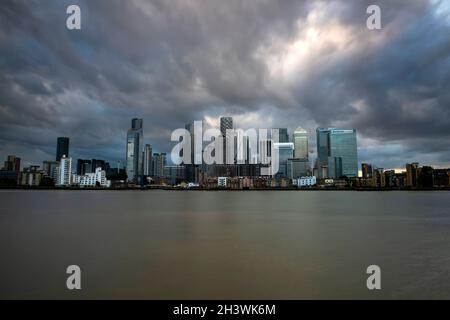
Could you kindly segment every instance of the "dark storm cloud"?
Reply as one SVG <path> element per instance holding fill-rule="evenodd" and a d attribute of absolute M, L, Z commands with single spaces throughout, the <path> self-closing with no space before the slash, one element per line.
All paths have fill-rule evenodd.
<path fill-rule="evenodd" d="M 410 0 L 374 1 L 279 1 L 265 0 L 242 1 L 5 1 L 0 8 L 0 108 L 1 156 L 11 153 L 36 162 L 53 156 L 56 136 L 69 135 L 74 157 L 102 157 L 112 160 L 124 159 L 125 133 L 132 116 L 144 117 L 145 139 L 159 151 L 170 151 L 169 132 L 191 121 L 231 113 L 240 125 L 286 127 L 344 126 L 358 128 L 360 144 L 360 160 L 374 162 L 383 167 L 398 167 L 413 159 L 447 166 L 450 162 L 449 140 L 450 136 L 450 46 L 448 6 L 445 1 Z M 82 11 L 82 31 L 70 31 L 65 28 L 65 10 L 68 4 L 79 4 Z M 383 31 L 369 31 L 366 27 L 366 8 L 373 3 L 382 7 Z"/>

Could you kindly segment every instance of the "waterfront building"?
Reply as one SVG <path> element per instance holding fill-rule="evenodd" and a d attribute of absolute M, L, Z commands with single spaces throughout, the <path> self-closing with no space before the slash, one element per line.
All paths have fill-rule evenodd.
<path fill-rule="evenodd" d="M 144 149 L 143 168 L 143 172 L 144 176 L 151 176 L 153 171 L 152 160 L 152 148 L 150 144 L 146 144 Z"/>
<path fill-rule="evenodd" d="M 301 188 L 304 187 L 308 187 L 315 186 L 317 183 L 317 178 L 314 176 L 306 176 L 298 179 L 294 179 L 294 185 L 296 181 L 296 185 Z"/>
<path fill-rule="evenodd" d="M 186 123 L 185 128 L 190 136 L 191 144 L 190 152 L 191 154 L 189 162 L 190 163 L 185 163 L 183 162 L 182 164 L 185 168 L 185 179 L 189 182 L 196 182 L 196 166 L 194 163 L 195 152 L 194 147 L 194 137 L 195 139 L 194 132 L 194 122 L 191 122 L 187 124 Z M 220 151 L 223 152 L 223 150 Z M 183 156 L 183 154 L 180 155 Z"/>
<path fill-rule="evenodd" d="M 235 137 L 231 135 L 227 135 L 227 130 L 232 130 L 233 128 L 233 118 L 231 117 L 220 117 L 220 131 L 223 138 L 223 164 L 228 164 L 226 163 L 233 161 L 234 163 L 235 150 L 234 145 L 235 141 Z"/>
<path fill-rule="evenodd" d="M 375 168 L 377 169 L 373 170 L 373 175 L 372 179 L 373 181 L 372 186 L 378 188 L 382 188 L 386 187 L 386 183 L 384 169 L 382 168 Z"/>
<path fill-rule="evenodd" d="M 170 183 L 170 184 L 174 185 L 184 180 L 185 174 L 185 167 L 180 165 L 176 165 L 172 166 L 164 166 L 164 176 Z"/>
<path fill-rule="evenodd" d="M 411 164 L 406 164 L 406 187 L 413 188 L 417 187 L 418 183 L 418 179 L 419 163 L 409 163 Z"/>
<path fill-rule="evenodd" d="M 64 155 L 63 155 L 60 160 L 60 166 L 59 164 L 58 174 L 57 185 L 62 186 L 70 186 L 72 181 L 72 158 L 68 158 Z"/>
<path fill-rule="evenodd" d="M 328 158 L 327 177 L 333 179 L 338 179 L 342 177 L 343 175 L 343 170 L 342 157 L 330 157 Z"/>
<path fill-rule="evenodd" d="M 287 143 L 274 143 L 274 152 L 278 152 L 278 159 L 279 167 L 278 172 L 276 175 L 280 177 L 288 177 L 288 160 L 292 158 L 293 158 L 294 148 L 294 144 L 289 142 Z"/>
<path fill-rule="evenodd" d="M 57 140 L 56 157 L 56 161 L 58 161 L 58 163 L 64 154 L 67 157 L 69 157 L 69 138 L 67 137 L 58 137 Z"/>
<path fill-rule="evenodd" d="M 83 159 L 78 159 L 77 162 L 77 175 L 84 175 L 84 174 L 92 172 L 91 160 Z"/>
<path fill-rule="evenodd" d="M 56 185 L 58 178 L 59 162 L 57 161 L 43 161 L 43 168 L 44 176 L 47 177 L 51 178 Z"/>
<path fill-rule="evenodd" d="M 362 170 L 362 178 L 363 178 L 367 179 L 372 178 L 373 171 L 372 166 L 371 164 L 364 163 L 363 162 L 361 166 Z"/>
<path fill-rule="evenodd" d="M 317 138 L 318 168 L 322 168 L 327 167 L 327 172 L 326 173 L 321 170 L 321 178 L 328 178 L 328 175 L 337 176 L 341 173 L 335 170 L 341 166 L 336 166 L 336 161 L 342 162 L 342 176 L 353 177 L 358 177 L 358 171 L 357 144 L 356 130 L 354 129 L 346 130 L 348 129 L 324 128 L 317 128 L 316 132 Z M 331 165 L 332 169 L 331 175 L 330 172 L 330 165 L 329 161 L 330 159 L 335 162 Z M 337 160 L 336 158 L 341 158 L 341 160 Z"/>
<path fill-rule="evenodd" d="M 106 171 L 101 168 L 102 167 L 97 167 L 93 173 L 87 173 L 84 175 L 78 176 L 74 178 L 74 184 L 78 184 L 81 187 L 110 187 L 111 182 L 110 181 L 106 179 Z"/>
<path fill-rule="evenodd" d="M 292 158 L 287 160 L 287 176 L 291 179 L 296 179 L 301 177 L 310 175 L 311 171 L 309 160 L 306 158 Z"/>
<path fill-rule="evenodd" d="M 88 172 L 93 173 L 95 173 L 95 171 L 97 168 L 101 168 L 103 170 L 107 171 L 109 168 L 109 163 L 104 160 L 98 159 L 92 159 L 91 162 L 91 170 Z"/>
<path fill-rule="evenodd" d="M 8 171 L 20 172 L 21 160 L 20 158 L 14 155 L 9 155 L 8 154 L 7 159 L 4 163 L 4 165 L 3 170 Z"/>
<path fill-rule="evenodd" d="M 142 157 L 143 145 L 143 119 L 133 118 L 131 128 L 127 132 L 126 159 L 126 170 L 129 182 L 140 183 L 140 178 L 142 175 L 143 168 L 142 165 L 143 161 Z"/>
<path fill-rule="evenodd" d="M 274 130 L 278 130 L 278 141 L 280 143 L 288 143 L 290 142 L 289 138 L 288 129 L 286 128 L 278 128 Z M 273 141 L 276 142 L 278 142 L 277 141 Z"/>
<path fill-rule="evenodd" d="M 295 130 L 293 135 L 294 151 L 294 158 L 304 159 L 308 159 L 309 157 L 308 133 L 302 128 L 300 127 Z"/>
<path fill-rule="evenodd" d="M 37 165 L 34 165 L 24 168 L 20 175 L 19 182 L 20 185 L 27 186 L 39 186 L 42 179 L 43 179 L 44 175 L 44 171 L 39 169 L 41 168 Z"/>
<path fill-rule="evenodd" d="M 434 172 L 434 179 L 433 177 L 434 182 L 434 186 L 439 187 L 446 187 L 450 186 L 450 169 L 435 169 Z"/>
<path fill-rule="evenodd" d="M 226 188 L 227 186 L 227 177 L 218 177 L 217 180 L 217 186 L 222 188 Z"/>
<path fill-rule="evenodd" d="M 164 168 L 166 165 L 166 153 L 154 153 L 152 158 L 153 158 L 152 162 L 153 166 L 152 170 L 153 172 L 153 176 L 156 177 L 164 177 Z"/>

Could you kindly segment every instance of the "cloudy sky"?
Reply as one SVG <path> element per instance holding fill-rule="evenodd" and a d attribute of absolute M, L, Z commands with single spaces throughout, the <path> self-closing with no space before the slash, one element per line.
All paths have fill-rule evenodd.
<path fill-rule="evenodd" d="M 303 127 L 311 131 L 311 147 L 315 145 L 314 130 L 318 125 L 358 129 L 359 162 L 369 162 L 383 168 L 399 168 L 414 160 L 438 166 L 450 166 L 450 4 L 448 0 L 334 0 L 330 1 L 290 0 L 167 0 L 149 1 L 127 0 L 54 1 L 4 0 L 0 9 L 0 161 L 9 154 L 20 155 L 25 165 L 55 158 L 56 136 L 70 136 L 73 158 L 104 158 L 111 161 L 124 160 L 126 131 L 132 117 L 143 117 L 146 143 L 151 143 L 156 151 L 171 151 L 170 132 L 190 121 L 203 119 L 213 126 L 220 115 L 232 115 L 237 127 Z M 81 8 L 82 30 L 71 31 L 65 27 L 66 6 L 77 3 Z M 380 5 L 382 12 L 382 30 L 371 31 L 366 28 L 366 9 L 371 4 Z"/>

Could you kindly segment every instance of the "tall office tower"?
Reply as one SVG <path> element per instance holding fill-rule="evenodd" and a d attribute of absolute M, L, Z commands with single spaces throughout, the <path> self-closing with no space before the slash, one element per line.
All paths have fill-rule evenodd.
<path fill-rule="evenodd" d="M 373 172 L 372 165 L 370 164 L 364 163 L 363 162 L 361 166 L 362 170 L 362 178 L 368 179 L 372 178 L 373 174 Z"/>
<path fill-rule="evenodd" d="M 92 159 L 91 164 L 91 173 L 95 173 L 97 168 L 101 168 L 101 170 L 107 171 L 107 162 L 104 160 L 96 159 Z M 108 165 L 109 167 L 109 164 Z"/>
<path fill-rule="evenodd" d="M 278 135 L 279 143 L 287 143 L 291 142 L 289 140 L 288 129 L 286 128 L 278 128 L 275 130 L 278 130 Z M 275 140 L 274 142 L 276 142 Z"/>
<path fill-rule="evenodd" d="M 318 174 L 320 178 L 327 178 L 327 174 L 323 175 L 324 171 L 323 168 L 328 168 L 329 146 L 329 129 L 322 128 L 318 128 L 316 129 L 317 141 L 317 161 L 316 165 L 318 170 Z"/>
<path fill-rule="evenodd" d="M 132 126 L 127 132 L 126 160 L 126 170 L 129 182 L 139 183 L 140 178 L 142 175 L 142 167 L 143 133 L 143 119 L 134 118 L 132 121 Z"/>
<path fill-rule="evenodd" d="M 317 128 L 317 148 L 319 173 L 321 178 L 334 177 L 338 178 L 341 176 L 354 177 L 358 176 L 357 140 L 356 135 L 356 129 L 350 129 L 352 130 L 329 128 Z M 342 161 L 342 171 L 340 171 L 341 163 Z"/>
<path fill-rule="evenodd" d="M 92 171 L 91 160 L 79 159 L 77 161 L 77 175 L 84 175 L 87 173 L 91 173 Z"/>
<path fill-rule="evenodd" d="M 413 163 L 409 164 L 406 164 L 406 186 L 409 187 L 417 187 L 418 183 L 418 179 L 419 163 Z"/>
<path fill-rule="evenodd" d="M 144 176 L 151 176 L 152 174 L 152 148 L 150 144 L 146 144 L 144 149 L 144 153 L 143 166 L 144 166 L 143 171 Z"/>
<path fill-rule="evenodd" d="M 50 177 L 56 185 L 58 178 L 59 162 L 57 161 L 43 161 L 43 166 L 44 176 Z"/>
<path fill-rule="evenodd" d="M 163 177 L 164 175 L 164 168 L 166 164 L 166 153 L 155 153 L 154 152 L 152 161 L 153 167 L 153 176 L 158 177 Z"/>
<path fill-rule="evenodd" d="M 185 175 L 185 179 L 189 182 L 194 182 L 195 180 L 195 169 L 194 158 L 195 154 L 194 145 L 194 122 L 191 122 L 185 125 L 185 129 L 187 130 L 191 140 L 191 145 L 190 149 L 191 155 L 189 161 L 189 163 L 185 163 L 181 164 L 185 167 L 184 171 Z M 155 175 L 154 171 L 153 174 Z"/>
<path fill-rule="evenodd" d="M 64 154 L 60 160 L 60 161 L 57 184 L 61 186 L 69 186 L 71 185 L 72 173 L 72 158 L 67 158 Z"/>
<path fill-rule="evenodd" d="M 233 118 L 231 117 L 221 117 L 220 120 L 220 129 L 222 136 L 226 136 L 226 130 L 229 129 L 233 129 Z"/>
<path fill-rule="evenodd" d="M 286 177 L 288 177 L 288 160 L 292 158 L 294 153 L 294 144 L 292 143 L 274 143 L 274 152 L 278 152 L 278 159 L 279 167 L 278 171 L 277 176 Z"/>
<path fill-rule="evenodd" d="M 4 170 L 9 171 L 21 172 L 20 171 L 20 166 L 21 160 L 20 158 L 13 155 L 8 155 L 7 159 L 4 163 Z"/>
<path fill-rule="evenodd" d="M 329 157 L 328 160 L 328 164 L 327 177 L 329 178 L 336 179 L 340 179 L 343 175 L 343 168 L 342 157 Z"/>
<path fill-rule="evenodd" d="M 311 169 L 310 164 L 308 159 L 302 158 L 292 158 L 287 160 L 287 176 L 291 179 L 297 179 L 303 177 L 310 176 L 311 172 Z"/>
<path fill-rule="evenodd" d="M 303 128 L 300 127 L 295 130 L 293 135 L 294 151 L 294 158 L 303 159 L 308 159 L 309 155 L 309 151 L 308 138 L 308 132 L 303 129 Z"/>
<path fill-rule="evenodd" d="M 57 146 L 56 157 L 56 161 L 60 161 L 60 160 L 64 154 L 67 157 L 69 157 L 69 138 L 67 137 L 58 137 L 57 140 Z"/>
<path fill-rule="evenodd" d="M 230 136 L 227 137 L 226 132 L 229 129 L 233 129 L 233 118 L 231 117 L 221 117 L 220 120 L 220 131 L 224 139 L 223 142 L 224 143 L 223 148 L 223 163 L 226 164 L 232 160 L 233 160 L 234 163 L 234 154 L 232 155 L 234 148 L 235 138 Z"/>

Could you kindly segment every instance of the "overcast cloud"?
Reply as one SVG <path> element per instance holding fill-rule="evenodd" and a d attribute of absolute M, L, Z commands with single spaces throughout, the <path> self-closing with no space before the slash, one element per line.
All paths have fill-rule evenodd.
<path fill-rule="evenodd" d="M 413 160 L 437 166 L 450 166 L 450 5 L 448 1 L 416 0 L 376 0 L 292 1 L 261 0 L 243 1 L 203 0 L 115 1 L 111 0 L 69 1 L 18 1 L 4 0 L 0 9 L 0 161 L 9 153 L 21 156 L 24 165 L 54 158 L 57 136 L 70 136 L 73 158 L 104 158 L 111 161 L 124 160 L 126 132 L 132 117 L 143 117 L 145 141 L 155 146 L 153 150 L 171 152 L 170 132 L 191 121 L 205 119 L 212 123 L 221 115 L 233 115 L 238 127 L 303 127 L 311 131 L 311 146 L 315 145 L 315 126 L 332 126 L 358 129 L 359 162 L 370 162 L 385 168 L 398 168 Z M 82 9 L 82 31 L 70 31 L 65 28 L 66 6 L 77 3 Z M 382 9 L 383 30 L 371 31 L 366 28 L 366 7 L 377 3 Z"/>

